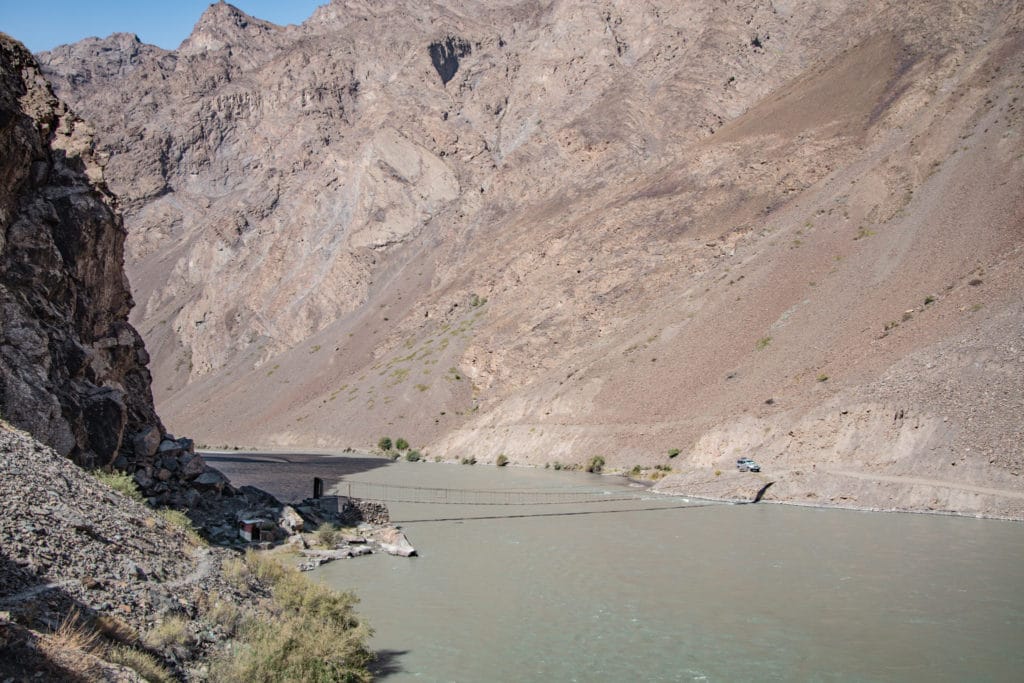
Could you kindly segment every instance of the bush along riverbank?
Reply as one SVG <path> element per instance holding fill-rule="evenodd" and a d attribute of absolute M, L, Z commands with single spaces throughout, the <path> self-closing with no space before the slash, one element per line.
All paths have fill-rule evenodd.
<path fill-rule="evenodd" d="M 28 672 L 52 680 L 364 681 L 370 678 L 367 668 L 373 656 L 365 643 L 371 631 L 354 611 L 355 595 L 330 591 L 265 553 L 208 545 L 183 514 L 155 510 L 136 498 L 126 478 L 109 477 L 122 493 L 29 436 L 0 421 L 0 537 L 4 538 L 0 559 L 0 680 L 22 680 Z"/>

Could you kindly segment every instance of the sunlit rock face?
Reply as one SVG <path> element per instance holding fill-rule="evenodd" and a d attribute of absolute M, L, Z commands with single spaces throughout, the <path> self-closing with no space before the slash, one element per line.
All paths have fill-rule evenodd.
<path fill-rule="evenodd" d="M 128 265 L 138 306 L 133 315 L 154 356 L 155 398 L 168 422 L 211 443 L 357 447 L 400 433 L 433 456 L 579 464 L 601 454 L 610 468 L 665 465 L 669 449 L 680 449 L 671 467 L 709 475 L 755 450 L 765 470 L 800 472 L 786 496 L 805 496 L 801 483 L 823 469 L 868 469 L 881 475 L 981 482 L 990 488 L 1016 490 L 1022 466 L 1021 277 L 1020 5 L 1013 2 L 647 2 L 393 2 L 329 2 L 300 26 L 275 27 L 223 3 L 211 7 L 179 50 L 164 51 L 122 34 L 59 48 L 40 57 L 57 91 L 94 126 L 108 184 L 124 198 Z M 856 495 L 859 479 L 831 475 L 828 498 Z"/>

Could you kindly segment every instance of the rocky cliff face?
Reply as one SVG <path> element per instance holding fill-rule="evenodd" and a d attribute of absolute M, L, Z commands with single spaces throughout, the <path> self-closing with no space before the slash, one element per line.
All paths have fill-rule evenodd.
<path fill-rule="evenodd" d="M 136 460 L 131 438 L 145 428 L 163 432 L 152 403 L 148 357 L 142 339 L 127 319 L 133 302 L 123 268 L 124 226 L 103 181 L 101 161 L 94 153 L 93 131 L 53 96 L 34 59 L 23 47 L 5 36 L 0 39 L 0 143 L 4 150 L 0 163 L 0 265 L 0 414 L 82 465 L 96 466 Z"/>
<path fill-rule="evenodd" d="M 366 447 L 384 433 L 402 434 L 439 456 L 579 463 L 598 453 L 616 467 L 666 465 L 670 447 L 683 451 L 672 467 L 708 474 L 751 452 L 794 483 L 787 496 L 831 503 L 860 494 L 860 476 L 917 477 L 925 493 L 895 492 L 915 508 L 993 509 L 960 484 L 1008 492 L 1002 511 L 1019 508 L 1024 396 L 1019 361 L 1024 342 L 1022 227 L 1021 7 L 1015 2 L 664 2 L 364 2 L 334 0 L 299 27 L 274 27 L 222 3 L 211 6 L 180 50 L 165 52 L 123 35 L 66 46 L 40 57 L 57 90 L 96 123 L 108 183 L 126 198 L 129 268 L 140 304 L 135 317 L 155 356 L 156 398 L 164 415 L 214 443 Z M 823 470 L 847 483 L 825 488 L 802 484 Z"/>

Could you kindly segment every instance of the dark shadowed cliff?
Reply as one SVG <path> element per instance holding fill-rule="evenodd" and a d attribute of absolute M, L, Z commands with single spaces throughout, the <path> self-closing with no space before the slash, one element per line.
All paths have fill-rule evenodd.
<path fill-rule="evenodd" d="M 109 465 L 120 457 L 134 462 L 132 436 L 148 427 L 163 431 L 153 407 L 147 354 L 140 336 L 127 320 L 133 301 L 123 269 L 124 226 L 105 185 L 90 128 L 54 96 L 30 53 L 4 35 L 0 38 L 0 233 L 0 415 L 82 465 Z"/>

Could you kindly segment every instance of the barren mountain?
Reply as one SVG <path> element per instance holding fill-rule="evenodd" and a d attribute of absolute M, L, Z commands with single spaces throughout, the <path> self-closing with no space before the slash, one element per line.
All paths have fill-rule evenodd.
<path fill-rule="evenodd" d="M 211 443 L 287 447 L 368 447 L 384 434 L 405 437 L 434 456 L 533 463 L 578 463 L 600 454 L 613 467 L 672 465 L 665 489 L 731 495 L 751 485 L 731 465 L 740 454 L 757 457 L 776 498 L 868 507 L 934 509 L 1024 517 L 1024 354 L 1024 151 L 1020 97 L 1024 80 L 1024 10 L 1014 0 L 691 2 L 546 1 L 434 2 L 334 0 L 300 26 L 276 27 L 222 3 L 211 6 L 178 50 L 167 52 L 122 34 L 61 47 L 40 57 L 58 93 L 95 126 L 105 180 L 124 201 L 128 266 L 138 305 L 133 317 L 154 356 L 156 406 L 169 424 Z"/>

